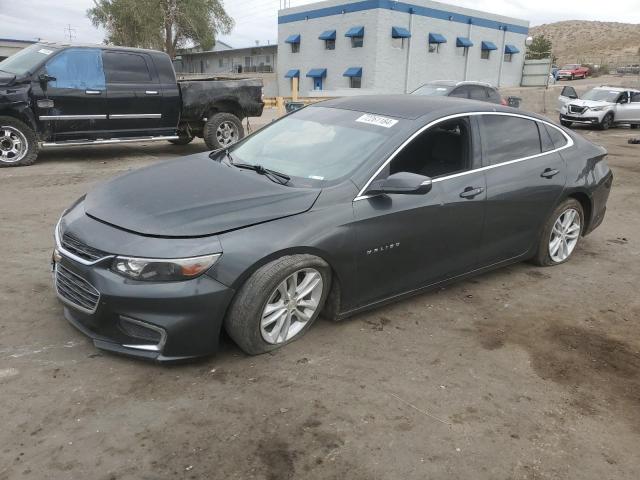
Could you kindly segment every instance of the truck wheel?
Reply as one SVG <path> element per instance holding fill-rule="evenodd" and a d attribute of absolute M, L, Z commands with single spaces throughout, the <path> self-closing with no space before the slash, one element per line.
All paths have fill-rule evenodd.
<path fill-rule="evenodd" d="M 192 142 L 194 138 L 194 136 L 187 134 L 181 132 L 181 133 L 178 134 L 179 139 L 169 140 L 170 144 L 171 143 L 175 145 L 186 145 Z"/>
<path fill-rule="evenodd" d="M 235 115 L 228 113 L 216 113 L 209 118 L 204 126 L 203 136 L 207 147 L 213 150 L 229 147 L 244 137 L 244 131 L 241 121 Z"/>
<path fill-rule="evenodd" d="M 25 166 L 33 164 L 37 158 L 38 152 L 38 144 L 34 131 L 21 121 L 12 117 L 0 116 L 0 167 Z"/>
<path fill-rule="evenodd" d="M 599 128 L 601 130 L 606 130 L 610 128 L 613 124 L 613 122 L 614 118 L 612 113 L 607 113 L 601 122 L 600 121 Z"/>

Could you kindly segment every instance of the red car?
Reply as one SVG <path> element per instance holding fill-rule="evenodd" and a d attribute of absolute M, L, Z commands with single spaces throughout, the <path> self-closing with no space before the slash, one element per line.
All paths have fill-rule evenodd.
<path fill-rule="evenodd" d="M 590 73 L 588 68 L 578 64 L 569 64 L 562 67 L 558 70 L 557 77 L 558 80 L 564 79 L 568 79 L 573 80 L 577 78 L 586 78 Z"/>

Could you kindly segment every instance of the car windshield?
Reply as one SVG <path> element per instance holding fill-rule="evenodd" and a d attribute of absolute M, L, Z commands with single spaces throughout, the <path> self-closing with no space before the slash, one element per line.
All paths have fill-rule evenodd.
<path fill-rule="evenodd" d="M 592 89 L 583 95 L 582 98 L 584 100 L 599 101 L 614 103 L 622 92 L 617 91 L 613 91 L 602 89 Z"/>
<path fill-rule="evenodd" d="M 230 151 L 234 163 L 256 165 L 288 175 L 297 186 L 318 186 L 319 182 L 336 180 L 349 174 L 362 164 L 397 131 L 402 120 L 336 108 L 316 107 L 309 107 L 300 110 L 259 131 L 234 147 Z"/>
<path fill-rule="evenodd" d="M 449 94 L 453 90 L 454 86 L 450 85 L 442 84 L 433 83 L 429 84 L 425 84 L 411 93 L 417 95 L 432 96 L 445 96 Z"/>
<path fill-rule="evenodd" d="M 580 67 L 580 65 L 574 64 L 571 64 L 567 65 L 563 65 L 565 66 L 561 67 L 561 70 L 572 70 L 576 69 Z"/>
<path fill-rule="evenodd" d="M 15 75 L 22 75 L 28 72 L 32 72 L 35 68 L 39 66 L 42 61 L 57 50 L 47 45 L 35 44 L 24 49 L 0 62 L 0 70 Z"/>

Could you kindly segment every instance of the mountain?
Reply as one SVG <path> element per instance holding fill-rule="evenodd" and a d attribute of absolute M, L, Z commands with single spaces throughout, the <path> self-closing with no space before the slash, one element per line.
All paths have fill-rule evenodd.
<path fill-rule="evenodd" d="M 611 66 L 622 65 L 632 63 L 640 63 L 640 24 L 632 24 L 611 22 L 570 20 L 536 26 L 530 28 L 530 35 L 534 36 L 542 34 L 553 42 L 553 54 L 558 57 L 557 64 L 574 63 L 607 64 Z"/>

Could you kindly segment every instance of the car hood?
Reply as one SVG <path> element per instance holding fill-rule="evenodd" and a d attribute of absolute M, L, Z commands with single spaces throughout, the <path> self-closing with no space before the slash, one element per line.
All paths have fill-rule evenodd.
<path fill-rule="evenodd" d="M 85 212 L 93 218 L 123 229 L 144 235 L 164 237 L 191 237 L 212 235 L 301 213 L 310 209 L 320 193 L 320 189 L 297 188 L 280 185 L 251 170 L 243 170 L 225 165 L 210 159 L 207 153 L 184 157 L 138 170 L 114 179 L 98 187 L 87 194 L 84 204 Z"/>
<path fill-rule="evenodd" d="M 579 99 L 575 99 L 570 101 L 570 104 L 579 106 L 584 107 L 598 107 L 610 105 L 613 105 L 613 103 L 605 101 L 585 100 Z"/>

